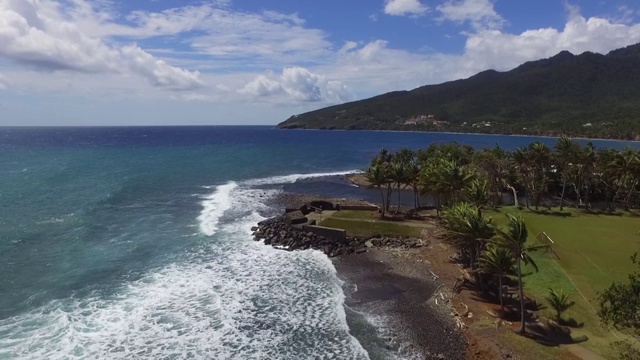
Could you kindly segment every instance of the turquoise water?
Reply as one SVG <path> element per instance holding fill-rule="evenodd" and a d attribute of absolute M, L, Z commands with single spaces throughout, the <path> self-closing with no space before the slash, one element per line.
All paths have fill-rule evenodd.
<path fill-rule="evenodd" d="M 349 333 L 341 284 L 330 261 L 318 251 L 284 252 L 252 242 L 250 228 L 258 221 L 276 213 L 271 201 L 284 188 L 308 185 L 326 193 L 349 195 L 349 186 L 338 175 L 363 168 L 380 148 L 423 147 L 432 142 L 456 140 L 478 146 L 513 148 L 529 143 L 533 139 L 518 137 L 376 132 L 283 131 L 263 127 L 173 127 L 165 128 L 0 128 L 0 359 L 48 359 L 91 358 L 179 359 L 186 358 L 237 359 L 363 359 L 379 357 L 364 347 Z M 620 141 L 595 145 L 624 146 Z"/>

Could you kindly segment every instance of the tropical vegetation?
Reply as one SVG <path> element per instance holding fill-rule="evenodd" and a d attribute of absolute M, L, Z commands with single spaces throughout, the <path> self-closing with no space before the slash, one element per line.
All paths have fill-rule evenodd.
<path fill-rule="evenodd" d="M 637 320 L 639 312 L 637 291 L 640 272 L 633 273 L 627 283 L 616 282 L 598 295 L 601 290 L 627 272 L 627 266 L 620 267 L 620 257 L 608 251 L 608 247 L 628 246 L 628 235 L 639 229 L 634 219 L 640 214 L 640 151 L 630 148 L 620 150 L 599 148 L 590 143 L 583 144 L 567 137 L 560 137 L 552 147 L 538 142 L 510 151 L 497 147 L 479 150 L 455 143 L 435 144 L 417 151 L 404 150 L 393 152 L 383 149 L 373 159 L 365 174 L 370 186 L 379 189 L 381 204 L 381 217 L 397 217 L 403 207 L 405 216 L 426 209 L 433 209 L 444 239 L 457 251 L 457 261 L 466 269 L 473 286 L 488 299 L 493 298 L 500 306 L 500 316 L 511 319 L 517 314 L 520 334 L 528 331 L 527 323 L 536 316 L 529 310 L 543 306 L 525 294 L 530 285 L 536 297 L 545 299 L 549 309 L 549 318 L 553 318 L 557 326 L 579 326 L 574 317 L 582 311 L 582 319 L 593 323 L 579 333 L 593 335 L 598 346 L 614 341 L 603 332 L 591 299 L 599 298 L 602 322 L 623 328 L 640 329 Z M 551 241 L 537 241 L 528 226 L 529 220 L 533 222 L 536 232 L 549 231 L 562 236 L 563 244 L 550 250 Z M 400 191 L 413 193 L 413 204 L 401 203 Z M 637 345 L 617 345 L 628 353 Z M 563 218 L 572 217 L 572 225 L 582 228 L 569 228 Z M 539 265 L 547 278 L 536 280 Z M 573 302 L 573 291 L 579 292 L 580 297 Z M 565 272 L 561 264 L 569 266 Z"/>

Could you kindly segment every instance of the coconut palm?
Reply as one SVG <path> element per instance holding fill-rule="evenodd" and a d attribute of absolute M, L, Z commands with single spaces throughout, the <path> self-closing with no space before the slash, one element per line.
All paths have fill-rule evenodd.
<path fill-rule="evenodd" d="M 613 204 L 624 189 L 627 193 L 624 199 L 624 203 L 627 208 L 629 207 L 629 201 L 638 183 L 638 179 L 637 175 L 640 167 L 640 158 L 635 150 L 627 147 L 622 151 L 616 153 L 614 160 L 610 163 L 609 168 L 613 176 L 615 176 L 617 180 L 616 182 L 618 186 L 613 200 Z"/>
<path fill-rule="evenodd" d="M 562 186 L 560 202 L 560 209 L 562 212 L 564 204 L 563 205 L 568 180 L 571 172 L 571 168 L 576 165 L 576 153 L 580 150 L 580 146 L 574 141 L 563 135 L 558 140 L 554 147 L 556 152 L 557 162 L 562 180 Z"/>
<path fill-rule="evenodd" d="M 550 149 L 544 144 L 540 142 L 533 142 L 528 147 L 528 160 L 531 169 L 530 190 L 533 204 L 537 209 L 544 195 L 547 191 L 548 180 L 548 176 L 552 163 L 552 154 Z"/>
<path fill-rule="evenodd" d="M 495 227 L 491 218 L 486 218 L 478 207 L 465 203 L 459 203 L 452 206 L 446 210 L 443 216 L 442 224 L 445 231 L 446 239 L 464 255 L 468 256 L 469 265 L 472 270 L 476 268 L 477 257 L 487 243 L 495 234 Z"/>
<path fill-rule="evenodd" d="M 569 295 L 564 293 L 562 288 L 559 293 L 555 292 L 553 289 L 549 289 L 549 296 L 545 297 L 551 307 L 556 311 L 556 321 L 560 324 L 562 313 L 572 307 L 576 302 L 569 300 Z"/>
<path fill-rule="evenodd" d="M 531 175 L 532 173 L 529 164 L 528 159 L 529 157 L 527 149 L 521 147 L 514 150 L 511 154 L 511 160 L 516 170 L 517 175 L 524 188 L 525 196 L 525 204 L 528 209 L 529 207 L 529 198 L 531 197 L 530 182 Z M 515 190 L 514 191 L 514 198 L 516 197 Z"/>
<path fill-rule="evenodd" d="M 380 191 L 382 204 L 381 207 L 381 217 L 385 217 L 385 197 L 383 189 L 383 186 L 388 183 L 388 177 L 386 173 L 385 168 L 381 163 L 377 165 L 372 165 L 366 170 L 364 174 L 368 182 L 370 187 L 375 187 Z"/>
<path fill-rule="evenodd" d="M 502 283 L 504 276 L 513 273 L 515 262 L 514 258 L 507 248 L 494 245 L 490 245 L 482 254 L 478 263 L 479 269 L 485 272 L 496 275 L 498 276 L 499 284 L 499 296 L 502 314 L 504 314 L 504 306 L 503 287 Z"/>
<path fill-rule="evenodd" d="M 538 267 L 528 253 L 548 246 L 540 245 L 527 246 L 526 243 L 528 235 L 528 231 L 523 217 L 518 217 L 508 214 L 508 225 L 506 231 L 497 229 L 497 235 L 494 242 L 495 244 L 508 250 L 516 260 L 520 303 L 521 317 L 521 322 L 520 333 L 525 333 L 525 319 L 524 296 L 522 280 L 522 263 L 532 265 L 537 273 Z"/>
<path fill-rule="evenodd" d="M 407 178 L 406 171 L 404 163 L 397 161 L 399 162 L 392 162 L 389 167 L 389 179 L 395 183 L 397 192 L 397 205 L 396 214 L 398 214 L 400 210 L 401 194 L 401 186 L 407 183 Z"/>
<path fill-rule="evenodd" d="M 472 203 L 478 207 L 482 207 L 486 206 L 489 202 L 489 182 L 485 179 L 473 179 L 465 189 L 464 192 L 468 200 Z"/>
<path fill-rule="evenodd" d="M 414 193 L 414 208 L 417 210 L 420 206 L 420 202 L 419 187 L 418 185 L 420 177 L 421 168 L 415 160 L 413 160 L 407 164 L 405 169 L 407 181 L 408 185 L 411 185 Z"/>

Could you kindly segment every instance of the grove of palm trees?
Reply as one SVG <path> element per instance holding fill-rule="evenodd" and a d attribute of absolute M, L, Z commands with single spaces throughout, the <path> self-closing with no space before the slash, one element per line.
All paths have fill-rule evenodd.
<path fill-rule="evenodd" d="M 415 151 L 404 149 L 394 153 L 382 149 L 364 174 L 369 186 L 380 191 L 381 218 L 415 214 L 424 209 L 431 209 L 438 221 L 443 239 L 457 251 L 456 262 L 467 271 L 469 283 L 486 299 L 500 305 L 497 317 L 516 322 L 520 335 L 528 332 L 533 314 L 529 309 L 542 306 L 550 310 L 549 322 L 560 327 L 570 322 L 562 316 L 575 305 L 594 314 L 576 321 L 591 321 L 594 328 L 600 326 L 593 303 L 604 303 L 607 294 L 604 286 L 599 286 L 592 295 L 586 287 L 580 292 L 581 282 L 572 280 L 573 272 L 564 272 L 572 288 L 548 279 L 528 280 L 546 276 L 538 274 L 537 253 L 547 253 L 555 246 L 552 241 L 536 241 L 539 234 L 531 234 L 527 222 L 530 214 L 535 217 L 537 231 L 545 228 L 545 215 L 550 223 L 562 221 L 564 217 L 595 216 L 604 225 L 608 220 L 625 221 L 626 226 L 640 230 L 640 221 L 633 220 L 640 212 L 640 151 L 629 148 L 622 150 L 597 148 L 591 143 L 584 145 L 562 136 L 552 148 L 538 141 L 509 152 L 498 147 L 476 150 L 469 146 L 453 143 L 430 146 L 426 149 Z M 562 251 L 572 252 L 572 245 L 563 244 L 554 258 L 548 254 L 544 264 L 552 263 L 561 270 L 569 262 Z M 564 241 L 564 234 L 579 233 L 580 222 L 566 220 L 554 234 Z M 625 257 L 635 252 L 635 248 L 613 249 L 618 253 L 602 254 L 603 259 Z M 607 269 L 597 269 L 604 274 L 593 282 L 611 285 L 611 279 L 621 279 L 614 270 L 610 278 Z M 401 206 L 400 193 L 404 191 L 413 191 L 413 206 Z M 542 294 L 539 286 L 531 290 L 536 300 L 531 298 L 527 287 L 529 283 L 549 285 Z M 604 243 L 609 239 L 594 238 L 585 241 Z M 630 233 L 634 231 L 615 225 L 611 226 Z M 602 335 L 602 341 L 609 341 L 606 335 Z M 585 275 L 584 283 L 591 280 Z M 583 217 L 583 221 L 595 222 Z"/>

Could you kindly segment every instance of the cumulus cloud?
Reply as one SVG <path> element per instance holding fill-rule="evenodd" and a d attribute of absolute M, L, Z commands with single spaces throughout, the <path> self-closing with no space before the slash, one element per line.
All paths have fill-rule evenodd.
<path fill-rule="evenodd" d="M 174 89 L 186 89 L 201 85 L 199 74 L 174 67 L 161 60 L 157 59 L 137 46 L 128 46 L 120 47 L 108 44 L 101 39 L 86 35 L 73 23 L 64 20 L 64 16 L 59 11 L 58 3 L 46 0 L 2 0 L 0 6 L 0 56 L 19 64 L 46 71 L 55 71 L 62 70 L 89 73 L 113 73 L 132 72 L 143 76 L 156 86 Z"/>
<path fill-rule="evenodd" d="M 607 19 L 592 17 L 588 19 L 578 15 L 573 15 L 561 31 L 551 28 L 546 28 L 526 31 L 520 34 L 510 34 L 497 31 L 484 31 L 470 36 L 467 40 L 465 48 L 465 56 L 475 69 L 489 67 L 501 69 L 509 69 L 524 62 L 552 56 L 563 50 L 567 50 L 575 54 L 579 54 L 586 51 L 605 53 L 621 47 L 640 42 L 640 24 L 632 25 L 616 24 Z"/>
<path fill-rule="evenodd" d="M 441 0 L 437 10 L 442 21 L 469 24 L 474 31 L 464 33 L 466 43 L 461 55 L 394 48 L 395 44 L 384 39 L 365 42 L 360 38 L 333 44 L 325 31 L 308 28 L 298 15 L 273 12 L 246 12 L 234 10 L 223 2 L 210 1 L 154 12 L 148 10 L 119 15 L 111 6 L 111 0 L 67 0 L 60 2 L 49 0 L 0 0 L 0 59 L 3 73 L 11 79 L 11 83 L 0 76 L 0 87 L 23 92 L 38 91 L 62 91 L 99 97 L 117 97 L 224 103 L 228 104 L 251 99 L 259 103 L 303 107 L 307 109 L 379 94 L 388 91 L 405 89 L 467 77 L 485 69 L 508 70 L 524 62 L 552 56 L 562 50 L 574 52 L 593 51 L 602 53 L 640 41 L 640 26 L 601 17 L 583 18 L 578 7 L 568 6 L 569 17 L 564 28 L 543 28 L 512 34 L 502 29 L 504 22 L 488 0 Z M 420 1 L 395 1 L 386 1 L 385 13 L 415 16 L 429 11 Z M 148 39 L 155 44 L 167 44 L 165 49 L 150 49 Z M 184 90 L 167 94 L 163 89 Z"/>
<path fill-rule="evenodd" d="M 240 90 L 241 93 L 257 97 L 271 97 L 275 95 L 280 95 L 285 97 L 276 100 L 289 100 L 308 102 L 340 103 L 351 100 L 352 96 L 347 87 L 342 82 L 335 80 L 329 80 L 325 76 L 313 73 L 306 68 L 298 67 L 291 67 L 289 68 L 284 68 L 281 75 L 271 78 L 264 75 L 259 75 Z"/>
<path fill-rule="evenodd" d="M 428 10 L 428 7 L 424 5 L 418 0 L 387 0 L 384 8 L 384 12 L 389 15 L 398 16 L 403 16 L 410 15 L 417 16 L 425 14 Z"/>
<path fill-rule="evenodd" d="M 468 22 L 475 29 L 500 29 L 504 25 L 505 21 L 494 9 L 492 0 L 448 0 L 442 4 L 437 6 L 436 10 L 441 13 L 440 21 L 450 21 L 458 23 L 464 23 Z"/>
<path fill-rule="evenodd" d="M 578 14 L 570 16 L 562 29 L 546 28 L 525 31 L 518 34 L 512 34 L 499 30 L 481 30 L 467 35 L 467 40 L 462 54 L 458 55 L 439 53 L 418 53 L 392 48 L 392 44 L 384 40 L 375 40 L 365 44 L 347 43 L 341 50 L 335 63 L 317 68 L 324 73 L 331 73 L 333 78 L 347 84 L 358 93 L 358 97 L 375 95 L 387 91 L 409 89 L 428 84 L 433 84 L 467 77 L 488 69 L 503 71 L 509 70 L 525 62 L 553 56 L 563 50 L 568 50 L 575 54 L 591 51 L 605 54 L 612 50 L 640 42 L 640 24 L 630 25 L 619 24 L 600 17 L 585 18 Z"/>
<path fill-rule="evenodd" d="M 258 75 L 255 79 L 250 82 L 241 89 L 240 92 L 243 93 L 260 97 L 268 96 L 281 93 L 284 91 L 279 81 L 273 80 L 268 78 L 264 75 Z"/>

